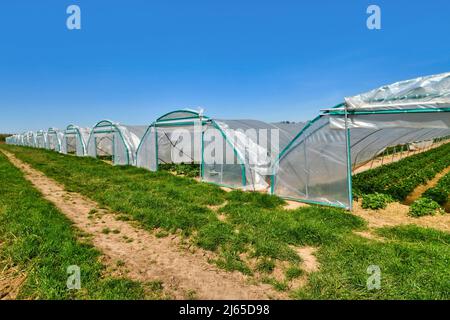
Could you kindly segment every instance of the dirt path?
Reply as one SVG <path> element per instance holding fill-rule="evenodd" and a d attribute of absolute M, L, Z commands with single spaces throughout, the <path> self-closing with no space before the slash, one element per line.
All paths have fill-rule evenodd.
<path fill-rule="evenodd" d="M 412 193 L 408 195 L 404 202 L 404 204 L 409 205 L 413 203 L 416 200 L 421 197 L 422 194 L 427 190 L 436 186 L 440 179 L 450 172 L 450 166 L 445 169 L 436 175 L 433 179 L 428 181 L 426 184 L 420 185 L 414 189 Z"/>
<path fill-rule="evenodd" d="M 19 160 L 9 152 L 2 151 L 16 167 L 22 170 L 26 177 L 43 195 L 48 200 L 57 206 L 68 218 L 72 220 L 77 228 L 91 235 L 91 241 L 105 256 L 104 262 L 113 269 L 120 264 L 127 271 L 126 276 L 134 280 L 143 281 L 152 281 L 159 280 L 163 281 L 165 290 L 175 298 L 180 299 L 195 297 L 201 299 L 284 299 L 288 296 L 275 291 L 270 285 L 262 284 L 250 284 L 247 277 L 238 272 L 227 272 L 219 269 L 206 261 L 209 253 L 199 249 L 192 253 L 180 247 L 178 236 L 173 235 L 165 238 L 160 238 L 127 222 L 116 220 L 117 215 L 108 211 L 100 209 L 98 204 L 76 193 L 66 192 L 62 186 L 27 164 Z"/>

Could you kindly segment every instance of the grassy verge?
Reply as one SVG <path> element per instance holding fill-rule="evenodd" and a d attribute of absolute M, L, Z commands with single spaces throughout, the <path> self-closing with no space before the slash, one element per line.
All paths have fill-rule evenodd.
<path fill-rule="evenodd" d="M 403 226 L 405 227 L 385 228 L 379 230 L 379 234 L 387 238 L 385 242 L 376 242 L 358 237 L 348 237 L 341 242 L 332 244 L 323 248 L 320 252 L 322 267 L 321 272 L 312 274 L 310 278 L 308 287 L 295 293 L 297 298 L 301 298 L 344 299 L 450 299 L 450 269 L 448 268 L 450 260 L 450 253 L 447 233 L 414 226 Z M 379 290 L 368 290 L 367 283 L 369 275 L 368 268 L 373 265 L 380 268 L 381 283 Z"/>
<path fill-rule="evenodd" d="M 0 175 L 2 183 L 0 185 L 0 269 L 16 268 L 27 274 L 26 280 L 21 288 L 18 298 L 27 299 L 139 299 L 147 297 L 158 297 L 160 293 L 147 294 L 145 286 L 129 280 L 113 278 L 102 275 L 104 268 L 99 261 L 100 254 L 86 241 L 81 242 L 77 240 L 79 233 L 71 226 L 71 222 L 51 204 L 45 200 L 41 196 L 14 166 L 0 152 Z M 68 290 L 66 285 L 68 277 L 67 267 L 73 265 L 80 266 L 81 284 L 81 290 Z"/>
<path fill-rule="evenodd" d="M 390 236 L 385 243 L 364 239 L 353 234 L 353 230 L 363 230 L 366 224 L 359 218 L 343 210 L 311 206 L 289 211 L 282 209 L 283 201 L 279 198 L 258 193 L 246 193 L 235 191 L 228 193 L 213 185 L 199 183 L 192 179 L 176 176 L 162 171 L 156 173 L 133 167 L 114 167 L 94 159 L 65 156 L 50 151 L 8 146 L 2 146 L 47 175 L 65 185 L 68 190 L 78 192 L 120 213 L 120 218 L 137 220 L 147 229 L 159 228 L 169 232 L 179 231 L 189 241 L 202 248 L 216 252 L 218 265 L 227 270 L 238 270 L 246 274 L 265 273 L 268 281 L 281 290 L 289 289 L 288 280 L 300 275 L 298 268 L 301 258 L 296 254 L 295 247 L 309 245 L 318 247 L 319 271 L 310 275 L 308 285 L 291 293 L 297 298 L 330 299 L 380 299 L 391 298 L 449 299 L 450 295 L 448 288 L 450 252 L 447 246 L 436 242 L 434 236 L 416 232 L 423 241 L 417 242 L 409 241 L 394 228 L 391 232 L 399 237 Z M 368 290 L 366 284 L 369 275 L 366 269 L 371 265 L 378 265 L 382 272 L 382 287 L 378 290 Z M 288 267 L 284 270 L 286 281 L 274 281 L 272 273 L 279 262 L 285 262 Z M 211 207 L 221 205 L 219 209 Z"/>

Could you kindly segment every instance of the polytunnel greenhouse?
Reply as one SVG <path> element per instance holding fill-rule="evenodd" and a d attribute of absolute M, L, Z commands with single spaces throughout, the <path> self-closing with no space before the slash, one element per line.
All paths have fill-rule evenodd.
<path fill-rule="evenodd" d="M 42 148 L 46 149 L 48 145 L 47 138 L 47 132 L 43 131 L 44 130 L 40 130 L 35 133 L 35 146 L 38 148 Z"/>
<path fill-rule="evenodd" d="M 37 147 L 37 134 L 34 132 L 29 131 L 29 132 L 24 133 L 20 139 L 21 140 L 19 140 L 22 145 L 32 147 Z"/>
<path fill-rule="evenodd" d="M 148 126 L 137 126 L 125 125 L 113 122 L 109 120 L 102 120 L 93 127 L 90 133 L 87 144 L 87 155 L 93 157 L 111 160 L 114 165 L 135 165 L 135 156 L 137 148 Z"/>
<path fill-rule="evenodd" d="M 88 141 L 91 129 L 87 128 L 81 128 L 75 125 L 71 125 L 67 126 L 63 134 L 61 145 L 61 153 L 66 154 L 75 154 L 78 156 L 83 156 L 87 155 L 87 141 Z"/>
<path fill-rule="evenodd" d="M 110 160 L 117 165 L 133 165 L 156 171 L 161 164 L 181 163 L 198 164 L 202 181 L 223 186 L 248 190 L 267 190 L 281 197 L 298 201 L 352 209 L 352 173 L 373 162 L 375 158 L 391 149 L 409 151 L 430 146 L 438 139 L 450 137 L 450 72 L 394 83 L 356 96 L 345 98 L 344 102 L 333 108 L 325 109 L 314 119 L 306 123 L 267 123 L 255 120 L 222 120 L 204 116 L 203 112 L 188 109 L 172 111 L 160 117 L 149 126 L 133 126 L 102 120 L 91 129 L 83 129 L 70 124 L 62 134 L 56 130 L 28 132 L 7 138 L 7 143 L 58 150 L 58 138 L 61 153 L 75 153 L 79 156 L 87 155 Z"/>
<path fill-rule="evenodd" d="M 9 144 L 21 145 L 22 143 L 21 144 L 22 135 L 12 135 L 14 136 L 7 137 L 5 140 L 6 143 Z"/>
<path fill-rule="evenodd" d="M 17 146 L 18 145 L 26 146 L 26 134 L 28 133 L 20 133 L 22 134 L 18 134 L 14 136 L 16 138 L 13 140 Z"/>
<path fill-rule="evenodd" d="M 61 151 L 61 147 L 63 134 L 60 130 L 53 128 L 49 128 L 47 131 L 47 149 L 53 150 L 59 152 Z"/>
<path fill-rule="evenodd" d="M 179 162 L 199 164 L 202 181 L 208 182 L 228 187 L 252 190 L 264 190 L 270 186 L 270 170 L 272 162 L 278 154 L 280 149 L 287 145 L 304 124 L 287 124 L 283 123 L 271 124 L 255 120 L 216 120 L 204 115 L 198 111 L 187 109 L 183 110 L 176 110 L 159 117 L 146 131 L 137 150 L 136 161 L 137 166 L 146 168 L 152 171 L 158 170 L 158 164 L 174 163 L 174 156 Z M 214 152 L 212 145 L 223 148 L 221 155 L 225 155 L 229 159 L 219 159 L 210 153 Z M 277 132 L 277 143 L 272 143 L 271 132 Z M 187 138 L 191 139 L 188 144 L 183 143 L 184 148 L 180 147 L 182 141 Z M 184 131 L 186 135 L 180 135 Z M 260 137 L 261 132 L 265 133 Z"/>
<path fill-rule="evenodd" d="M 450 72 L 400 82 L 382 87 L 357 96 L 346 98 L 345 102 L 332 109 L 325 110 L 316 118 L 308 123 L 280 153 L 273 167 L 273 175 L 272 192 L 285 198 L 320 204 L 336 206 L 352 209 L 352 170 L 374 158 L 388 148 L 405 144 L 430 141 L 450 135 Z"/>
<path fill-rule="evenodd" d="M 15 135 L 9 137 L 4 141 L 8 144 L 20 145 L 24 145 L 24 134 L 19 134 Z"/>

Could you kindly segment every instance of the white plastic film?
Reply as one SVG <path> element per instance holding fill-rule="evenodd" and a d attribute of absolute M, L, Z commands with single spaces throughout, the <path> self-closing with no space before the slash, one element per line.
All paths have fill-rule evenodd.
<path fill-rule="evenodd" d="M 350 208 L 350 193 L 348 181 L 348 167 L 346 130 L 330 128 L 329 116 L 324 116 L 311 123 L 280 156 L 279 162 L 275 169 L 276 174 L 273 189 L 274 193 L 280 196 L 314 203 L 332 205 L 341 207 Z"/>

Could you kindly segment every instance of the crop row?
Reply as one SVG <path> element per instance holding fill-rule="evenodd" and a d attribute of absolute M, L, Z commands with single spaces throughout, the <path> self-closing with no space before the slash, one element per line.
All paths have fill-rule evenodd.
<path fill-rule="evenodd" d="M 411 156 L 400 161 L 360 173 L 353 178 L 353 190 L 355 195 L 359 196 L 364 194 L 381 193 L 387 194 L 400 201 L 404 200 L 418 185 L 423 184 L 450 165 L 450 143 L 423 153 Z"/>
<path fill-rule="evenodd" d="M 436 186 L 427 190 L 422 196 L 431 199 L 435 201 L 441 205 L 445 205 L 447 202 L 449 198 L 450 192 L 450 173 L 447 173 L 445 176 L 440 179 Z"/>

